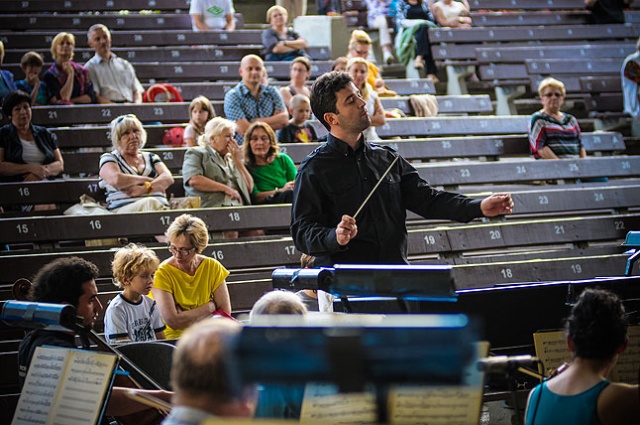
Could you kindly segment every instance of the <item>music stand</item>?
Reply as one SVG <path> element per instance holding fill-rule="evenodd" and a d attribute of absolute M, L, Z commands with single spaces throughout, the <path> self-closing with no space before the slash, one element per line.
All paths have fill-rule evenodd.
<path fill-rule="evenodd" d="M 453 277 L 451 272 L 452 268 L 448 265 L 419 265 L 339 264 L 331 268 L 309 269 L 276 269 L 272 274 L 273 287 L 290 290 L 319 289 L 329 292 L 340 297 L 346 312 L 353 312 L 348 297 L 396 297 L 402 312 L 409 313 L 408 301 L 448 301 L 455 302 L 457 298 Z"/>
<path fill-rule="evenodd" d="M 386 403 L 387 388 L 391 384 L 417 384 L 426 385 L 459 384 L 463 381 L 463 371 L 476 358 L 473 342 L 477 341 L 476 334 L 466 315 L 397 315 L 385 317 L 379 324 L 366 323 L 360 326 L 354 323 L 323 325 L 295 316 L 260 316 L 259 321 L 244 327 L 235 341 L 232 359 L 241 382 L 277 383 L 300 384 L 310 382 L 333 382 L 344 392 L 362 391 L 366 384 L 374 384 L 378 390 L 378 416 L 380 423 L 386 423 L 388 418 Z"/>

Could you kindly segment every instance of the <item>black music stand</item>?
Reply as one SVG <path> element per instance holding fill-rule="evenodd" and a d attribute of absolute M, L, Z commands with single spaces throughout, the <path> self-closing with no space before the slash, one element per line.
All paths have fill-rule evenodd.
<path fill-rule="evenodd" d="M 290 290 L 319 289 L 339 296 L 347 313 L 353 311 L 349 301 L 349 297 L 395 297 L 398 301 L 401 312 L 409 313 L 408 301 L 456 301 L 457 297 L 453 278 L 451 272 L 452 268 L 448 265 L 389 265 L 367 264 L 343 265 L 339 264 L 331 268 L 309 269 L 276 269 L 272 274 L 273 287 Z"/>
<path fill-rule="evenodd" d="M 329 382 L 337 384 L 341 392 L 362 391 L 366 384 L 374 384 L 377 389 L 377 403 L 379 423 L 388 423 L 388 414 L 386 402 L 387 389 L 390 384 L 417 384 L 426 385 L 459 384 L 463 382 L 463 372 L 475 359 L 474 343 L 477 339 L 475 330 L 465 315 L 455 314 L 451 315 L 397 315 L 385 317 L 379 324 L 354 324 L 354 320 L 344 324 L 321 325 L 297 316 L 260 316 L 259 321 L 244 327 L 235 342 L 232 359 L 241 382 L 304 384 L 308 382 Z"/>

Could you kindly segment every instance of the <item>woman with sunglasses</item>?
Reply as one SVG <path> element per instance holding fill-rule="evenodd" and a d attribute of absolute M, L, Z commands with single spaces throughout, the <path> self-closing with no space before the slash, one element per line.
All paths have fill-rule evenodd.
<path fill-rule="evenodd" d="M 581 141 L 581 132 L 577 119 L 572 115 L 559 111 L 564 102 L 566 91 L 563 83 L 553 78 L 544 78 L 537 87 L 543 108 L 532 115 L 528 133 L 529 133 L 530 150 L 536 159 L 585 158 L 586 153 Z"/>
<path fill-rule="evenodd" d="M 141 151 L 146 142 L 147 134 L 138 118 L 132 114 L 127 114 L 119 117 L 111 122 L 111 135 L 113 150 L 101 156 L 99 168 L 100 186 L 106 190 L 107 194 L 106 200 L 108 209 L 114 212 L 126 212 L 149 211 L 168 209 L 169 205 L 165 192 L 174 180 L 168 168 L 156 154 Z"/>
<path fill-rule="evenodd" d="M 209 242 L 209 233 L 206 225 L 200 218 L 184 214 L 177 217 L 168 228 L 165 234 L 168 244 L 168 248 L 172 256 L 161 263 L 155 274 L 152 296 L 156 301 L 162 318 L 166 325 L 165 336 L 169 339 L 178 338 L 187 327 L 214 314 L 227 315 L 231 314 L 231 302 L 225 280 L 229 273 L 224 266 L 215 259 L 201 254 Z"/>

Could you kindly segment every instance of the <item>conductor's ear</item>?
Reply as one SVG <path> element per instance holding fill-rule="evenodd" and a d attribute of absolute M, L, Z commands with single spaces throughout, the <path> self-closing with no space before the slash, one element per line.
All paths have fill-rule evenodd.
<path fill-rule="evenodd" d="M 330 112 L 326 112 L 323 117 L 325 121 L 326 122 L 331 126 L 335 126 L 333 125 L 337 124 L 337 114 Z"/>

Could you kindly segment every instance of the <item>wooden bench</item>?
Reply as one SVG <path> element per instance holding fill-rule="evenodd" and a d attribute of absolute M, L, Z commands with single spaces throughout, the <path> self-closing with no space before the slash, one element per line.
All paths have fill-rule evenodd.
<path fill-rule="evenodd" d="M 39 0 L 19 1 L 3 0 L 2 5 L 4 13 L 16 13 L 55 12 L 85 12 L 88 10 L 100 11 L 104 12 L 109 11 L 134 10 L 150 10 L 173 11 L 177 9 L 189 10 L 189 0 L 106 0 L 64 0 L 61 4 L 54 7 L 50 0 Z"/>
<path fill-rule="evenodd" d="M 69 32 L 74 30 L 87 31 L 93 24 L 104 24 L 111 30 L 149 30 L 163 28 L 170 30 L 192 30 L 190 15 L 186 13 L 178 14 L 165 13 L 161 14 L 141 14 L 137 13 L 124 15 L 118 14 L 97 14 L 93 15 L 36 13 L 24 14 L 4 14 L 0 15 L 0 27 L 4 30 L 23 31 L 28 30 L 37 31 L 52 30 Z M 86 41 L 86 32 L 84 39 Z"/>
<path fill-rule="evenodd" d="M 246 29 L 240 29 L 233 31 L 218 31 L 196 32 L 189 30 L 182 31 L 178 30 L 147 30 L 143 32 L 130 30 L 126 31 L 112 31 L 112 47 L 120 47 L 169 46 L 180 46 L 191 45 L 195 46 L 212 45 L 232 45 L 258 45 L 262 43 L 261 38 L 262 30 Z M 0 38 L 5 45 L 5 49 L 21 49 L 26 50 L 47 48 L 56 34 L 50 31 L 44 32 L 11 32 L 1 31 Z M 86 29 L 82 31 L 70 31 L 79 40 L 86 40 Z"/>
<path fill-rule="evenodd" d="M 473 8 L 470 14 L 474 27 L 493 26 L 524 26 L 543 25 L 547 26 L 554 25 L 583 25 L 588 24 L 589 12 L 585 10 L 573 10 L 569 11 L 561 10 L 551 13 L 544 11 L 526 11 L 494 12 L 475 12 Z"/>
<path fill-rule="evenodd" d="M 524 135 L 506 136 L 464 137 L 454 138 L 410 139 L 395 141 L 381 141 L 376 144 L 391 146 L 406 159 L 412 161 L 416 160 L 421 161 L 439 160 L 457 158 L 484 158 L 496 160 L 503 156 L 530 156 L 528 136 Z M 626 148 L 621 134 L 613 132 L 600 132 L 596 133 L 582 133 L 583 144 L 588 153 L 598 155 L 617 153 L 623 153 Z M 65 174 L 73 176 L 82 174 L 87 175 L 96 174 L 100 156 L 103 152 L 64 152 Z M 174 174 L 179 174 L 181 170 L 185 151 L 189 148 L 168 148 L 146 149 L 157 154 Z M 280 151 L 287 154 L 298 164 L 321 143 L 306 143 L 304 144 L 279 144 Z"/>

